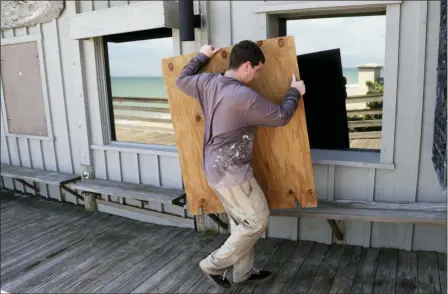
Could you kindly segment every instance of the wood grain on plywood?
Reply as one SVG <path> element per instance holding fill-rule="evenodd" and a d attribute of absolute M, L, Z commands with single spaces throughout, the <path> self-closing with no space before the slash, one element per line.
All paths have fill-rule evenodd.
<path fill-rule="evenodd" d="M 270 208 L 292 208 L 296 206 L 296 199 L 302 207 L 316 207 L 317 203 L 306 123 L 303 101 L 300 99 L 297 111 L 286 126 L 274 128 L 266 127 L 258 127 L 254 150 L 253 166 L 255 175 L 267 198 Z M 162 64 L 176 140 L 188 202 L 189 210 L 195 215 L 199 214 L 202 208 L 205 213 L 217 213 L 224 212 L 222 205 L 208 184 L 203 171 L 202 147 L 204 127 L 204 118 L 199 103 L 182 92 L 175 84 L 177 78 L 184 67 L 198 53 L 194 53 L 162 60 Z M 270 39 L 259 42 L 266 58 L 266 62 L 258 80 L 250 86 L 273 103 L 281 103 L 290 85 L 290 80 L 293 73 L 299 76 L 296 55 L 295 41 L 293 37 L 283 37 Z M 203 72 L 219 73 L 225 71 L 228 66 L 231 47 L 227 47 L 220 50 L 227 53 L 216 54 L 204 67 Z"/>

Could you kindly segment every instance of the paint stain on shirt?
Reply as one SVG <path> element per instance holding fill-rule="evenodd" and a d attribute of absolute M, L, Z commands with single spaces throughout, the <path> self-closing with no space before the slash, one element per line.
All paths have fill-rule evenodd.
<path fill-rule="evenodd" d="M 213 166 L 215 168 L 225 171 L 229 170 L 230 171 L 245 165 L 251 161 L 253 150 L 254 135 L 243 133 L 239 141 L 229 143 L 220 148 L 219 148 L 217 157 Z"/>

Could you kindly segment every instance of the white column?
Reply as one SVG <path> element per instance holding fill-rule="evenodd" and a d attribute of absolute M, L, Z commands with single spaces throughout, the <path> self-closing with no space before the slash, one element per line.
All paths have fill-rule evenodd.
<path fill-rule="evenodd" d="M 366 82 L 369 81 L 375 83 L 376 79 L 380 77 L 380 72 L 383 67 L 377 64 L 371 63 L 360 65 L 356 68 L 358 68 L 358 76 L 359 90 L 359 94 L 363 95 L 367 93 L 368 89 L 367 85 L 366 87 Z"/>

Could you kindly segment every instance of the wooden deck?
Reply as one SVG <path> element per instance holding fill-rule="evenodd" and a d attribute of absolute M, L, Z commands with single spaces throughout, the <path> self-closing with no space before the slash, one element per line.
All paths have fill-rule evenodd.
<path fill-rule="evenodd" d="M 161 145 L 168 145 L 175 146 L 175 136 L 173 131 L 167 131 L 161 128 L 160 129 L 148 127 L 146 129 L 144 125 L 141 126 L 136 124 L 136 125 L 128 124 L 130 125 L 116 125 L 116 137 L 117 141 L 126 142 Z"/>
<path fill-rule="evenodd" d="M 149 224 L 100 213 L 88 214 L 81 207 L 29 197 L 18 197 L 1 192 L 1 290 L 12 293 L 204 293 L 217 293 L 216 289 L 204 278 L 198 267 L 198 262 L 225 241 L 226 236 L 198 233 L 192 230 Z M 275 275 L 273 280 L 255 287 L 244 285 L 233 288 L 231 292 L 264 293 L 447 293 L 446 255 L 429 252 L 408 252 L 391 249 L 365 249 L 353 246 L 327 245 L 302 241 L 298 242 L 276 239 L 261 239 L 256 245 L 256 265 L 273 271 Z"/>

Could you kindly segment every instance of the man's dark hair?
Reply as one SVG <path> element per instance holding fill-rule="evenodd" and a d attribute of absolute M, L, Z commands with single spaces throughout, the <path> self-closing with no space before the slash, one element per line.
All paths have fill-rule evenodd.
<path fill-rule="evenodd" d="M 244 40 L 233 46 L 230 55 L 230 60 L 229 69 L 234 70 L 238 68 L 243 64 L 249 61 L 252 67 L 259 65 L 260 61 L 265 64 L 265 57 L 262 51 L 257 44 L 249 40 Z"/>

